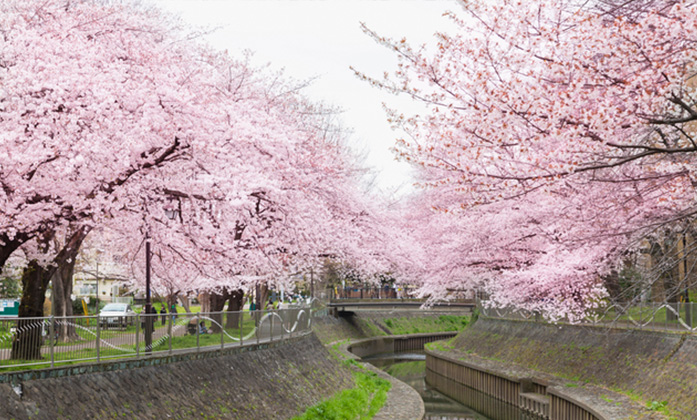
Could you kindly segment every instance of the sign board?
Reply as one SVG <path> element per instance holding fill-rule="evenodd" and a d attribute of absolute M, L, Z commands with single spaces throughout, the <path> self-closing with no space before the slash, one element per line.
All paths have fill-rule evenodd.
<path fill-rule="evenodd" d="M 14 317 L 18 316 L 19 305 L 20 301 L 13 299 L 0 299 L 0 316 L 10 316 Z"/>

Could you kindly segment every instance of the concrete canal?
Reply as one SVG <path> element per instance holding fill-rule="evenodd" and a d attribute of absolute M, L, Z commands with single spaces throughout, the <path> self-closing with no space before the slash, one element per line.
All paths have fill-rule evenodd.
<path fill-rule="evenodd" d="M 423 399 L 426 412 L 424 420 L 517 420 L 526 419 L 535 420 L 539 418 L 523 412 L 519 408 L 495 399 L 473 389 L 453 383 L 452 387 L 458 387 L 447 392 L 452 395 L 456 395 L 461 402 L 448 397 L 429 386 L 425 379 L 426 365 L 425 360 L 426 356 L 423 351 L 409 351 L 371 356 L 367 356 L 362 359 L 381 369 L 415 389 Z"/>

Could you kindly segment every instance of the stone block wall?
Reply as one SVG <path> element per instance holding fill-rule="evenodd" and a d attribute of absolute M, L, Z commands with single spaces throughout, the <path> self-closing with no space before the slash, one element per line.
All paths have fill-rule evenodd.
<path fill-rule="evenodd" d="M 257 350 L 221 355 L 214 353 L 175 361 L 134 368 L 114 369 L 113 365 L 104 362 L 105 369 L 92 373 L 57 375 L 43 379 L 17 380 L 22 375 L 16 375 L 13 381 L 0 384 L 0 419 L 163 419 L 289 419 L 343 389 L 353 386 L 352 372 L 338 364 L 313 334 Z M 12 389 L 20 382 L 22 387 L 21 397 Z"/>

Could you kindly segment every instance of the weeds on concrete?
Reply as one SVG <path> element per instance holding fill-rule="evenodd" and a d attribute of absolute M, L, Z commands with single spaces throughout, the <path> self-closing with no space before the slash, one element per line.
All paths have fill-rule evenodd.
<path fill-rule="evenodd" d="M 324 420 L 357 419 L 366 420 L 371 419 L 382 407 L 386 400 L 387 393 L 391 387 L 391 383 L 372 372 L 360 371 L 354 373 L 355 387 L 343 391 L 334 397 L 310 408 L 303 415 L 292 418 L 295 420 Z"/>

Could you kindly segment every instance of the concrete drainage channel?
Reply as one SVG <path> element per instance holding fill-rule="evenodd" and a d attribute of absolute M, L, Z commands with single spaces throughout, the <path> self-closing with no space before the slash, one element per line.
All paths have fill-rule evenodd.
<path fill-rule="evenodd" d="M 493 369 L 489 366 L 479 366 L 471 361 L 457 360 L 449 357 L 443 352 L 426 350 L 426 380 L 429 385 L 441 393 L 493 419 L 508 419 L 518 410 L 522 411 L 525 418 L 534 419 L 563 420 L 608 420 L 615 417 L 603 415 L 585 402 L 577 400 L 572 396 L 541 379 L 515 376 L 509 373 Z M 356 358 L 366 358 L 382 354 L 397 353 L 401 351 L 423 350 L 425 343 L 453 337 L 456 333 L 440 333 L 381 337 L 358 341 L 344 347 Z M 499 402 L 504 402 L 512 408 L 501 408 Z M 492 399 L 480 395 L 492 397 L 497 403 L 492 405 Z M 387 419 L 407 417 L 383 417 Z"/>

